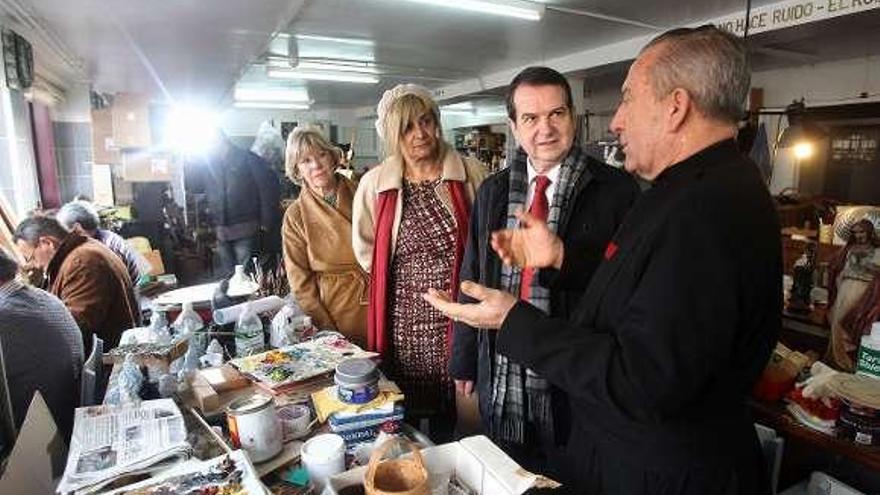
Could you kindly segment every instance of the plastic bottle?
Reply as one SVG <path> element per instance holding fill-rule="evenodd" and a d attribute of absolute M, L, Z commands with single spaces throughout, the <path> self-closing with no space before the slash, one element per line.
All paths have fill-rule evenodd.
<path fill-rule="evenodd" d="M 870 334 L 862 336 L 857 359 L 856 374 L 868 376 L 880 379 L 880 322 L 875 322 L 872 325 Z"/>
<path fill-rule="evenodd" d="M 216 339 L 212 339 L 206 350 L 205 354 L 200 359 L 200 363 L 205 367 L 217 367 L 223 365 L 224 354 L 223 347 Z"/>
<path fill-rule="evenodd" d="M 230 279 L 228 284 L 227 295 L 230 297 L 237 297 L 251 294 L 258 289 L 257 284 L 245 273 L 243 265 L 236 265 L 234 273 Z"/>
<path fill-rule="evenodd" d="M 237 357 L 242 357 L 261 352 L 264 350 L 264 343 L 263 326 L 259 317 L 248 304 L 240 316 L 235 328 L 235 347 Z"/>
<path fill-rule="evenodd" d="M 193 304 L 190 300 L 183 303 L 181 312 L 175 320 L 172 326 L 177 334 L 184 334 L 195 331 L 204 327 L 204 322 L 197 312 L 193 308 Z"/>
<path fill-rule="evenodd" d="M 204 322 L 201 317 L 193 308 L 193 303 L 189 301 L 182 304 L 184 305 L 181 313 L 175 320 L 171 327 L 175 330 L 175 335 L 179 337 L 190 335 L 189 348 L 195 348 L 197 353 L 197 357 L 204 353 L 205 348 L 208 343 L 204 332 L 205 326 Z"/>

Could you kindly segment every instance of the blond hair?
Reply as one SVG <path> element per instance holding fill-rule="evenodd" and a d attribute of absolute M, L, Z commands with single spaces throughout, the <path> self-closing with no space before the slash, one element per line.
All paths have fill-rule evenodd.
<path fill-rule="evenodd" d="M 383 120 L 384 149 L 387 156 L 402 156 L 401 147 L 401 139 L 411 125 L 415 125 L 423 115 L 429 112 L 434 120 L 437 133 L 436 137 L 438 141 L 439 153 L 443 154 L 446 145 L 442 133 L 439 108 L 436 102 L 428 96 L 416 93 L 407 93 L 394 100 L 389 107 L 388 111 Z"/>
<path fill-rule="evenodd" d="M 314 154 L 322 151 L 331 153 L 335 163 L 334 168 L 338 167 L 342 153 L 340 149 L 329 142 L 319 131 L 312 129 L 306 129 L 298 127 L 288 135 L 286 150 L 285 165 L 285 172 L 289 179 L 300 186 L 302 183 L 302 178 L 299 172 L 297 165 L 302 158 L 309 154 Z"/>

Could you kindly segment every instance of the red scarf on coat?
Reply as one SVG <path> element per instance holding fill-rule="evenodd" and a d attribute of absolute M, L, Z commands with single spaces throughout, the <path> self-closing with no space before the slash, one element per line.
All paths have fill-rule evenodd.
<path fill-rule="evenodd" d="M 387 350 L 390 339 L 387 333 L 390 268 L 392 249 L 392 231 L 399 190 L 391 189 L 379 193 L 376 202 L 376 218 L 368 313 L 367 345 L 369 350 L 384 356 Z M 468 229 L 470 206 L 464 191 L 463 182 L 457 181 L 447 181 L 452 202 L 456 224 L 455 239 L 455 255 L 449 291 L 453 300 L 457 299 L 459 288 L 459 271 L 462 260 Z M 447 330 L 447 354 L 452 340 L 453 321 L 449 320 Z"/>

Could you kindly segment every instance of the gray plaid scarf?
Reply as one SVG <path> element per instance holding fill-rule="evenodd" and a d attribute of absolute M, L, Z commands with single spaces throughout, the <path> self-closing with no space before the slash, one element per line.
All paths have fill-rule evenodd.
<path fill-rule="evenodd" d="M 549 383 L 530 369 L 509 360 L 506 356 L 496 353 L 493 373 L 492 408 L 492 436 L 498 440 L 521 444 L 526 442 L 525 428 L 527 423 L 532 423 L 539 437 L 548 445 L 553 445 L 554 430 Z M 550 205 L 547 224 L 553 233 L 563 231 L 571 215 L 575 186 L 586 169 L 588 155 L 577 146 L 573 147 L 561 165 L 555 192 Z M 514 215 L 515 210 L 526 208 L 528 185 L 527 154 L 518 147 L 510 164 L 510 177 L 506 229 L 518 228 L 518 221 Z M 528 301 L 542 311 L 550 313 L 550 290 L 539 285 L 539 270 L 535 270 Z M 514 295 L 520 295 L 521 268 L 502 265 L 500 284 L 502 289 Z"/>

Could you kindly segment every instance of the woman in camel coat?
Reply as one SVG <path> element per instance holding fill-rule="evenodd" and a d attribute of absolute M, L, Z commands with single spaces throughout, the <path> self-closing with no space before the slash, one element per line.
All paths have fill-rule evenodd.
<path fill-rule="evenodd" d="M 290 134 L 287 145 L 286 172 L 291 179 L 304 185 L 301 194 L 285 213 L 282 229 L 284 261 L 291 291 L 299 305 L 319 329 L 335 329 L 360 346 L 366 346 L 368 287 L 368 277 L 357 261 L 352 250 L 352 203 L 356 187 L 352 181 L 335 172 L 339 162 L 340 150 L 332 145 L 318 131 L 298 129 Z"/>

